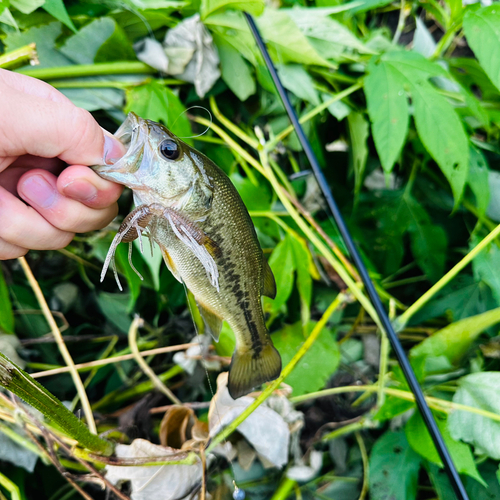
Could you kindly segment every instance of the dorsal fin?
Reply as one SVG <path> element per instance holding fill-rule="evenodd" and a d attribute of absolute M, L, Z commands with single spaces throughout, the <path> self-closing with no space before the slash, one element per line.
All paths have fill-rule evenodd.
<path fill-rule="evenodd" d="M 266 296 L 272 299 L 276 297 L 277 290 L 276 289 L 276 284 L 274 276 L 270 267 L 266 259 L 263 257 L 263 280 L 262 295 Z"/>

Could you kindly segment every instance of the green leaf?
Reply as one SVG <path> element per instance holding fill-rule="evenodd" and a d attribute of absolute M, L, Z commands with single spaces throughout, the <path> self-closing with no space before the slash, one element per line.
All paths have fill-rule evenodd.
<path fill-rule="evenodd" d="M 173 133 L 189 143 L 191 142 L 188 138 L 192 133 L 188 118 L 185 113 L 185 109 L 179 98 L 175 95 L 171 89 L 159 83 L 156 80 L 152 80 L 147 83 L 134 87 L 127 91 L 125 113 L 133 112 L 145 119 L 163 122 Z"/>
<path fill-rule="evenodd" d="M 276 297 L 271 303 L 271 310 L 276 313 L 287 301 L 292 291 L 294 279 L 293 272 L 295 269 L 295 261 L 293 253 L 292 236 L 286 235 L 284 239 L 280 241 L 273 251 L 269 260 L 269 264 L 274 275 L 276 283 L 277 292 Z"/>
<path fill-rule="evenodd" d="M 15 8 L 21 12 L 25 14 L 29 14 L 36 10 L 37 8 L 42 6 L 45 2 L 45 0 L 10 0 L 10 6 Z"/>
<path fill-rule="evenodd" d="M 97 297 L 97 301 L 100 308 L 105 317 L 119 329 L 122 333 L 127 333 L 130 327 L 131 321 L 132 323 L 129 313 L 129 306 L 131 302 L 130 294 L 126 293 L 112 293 L 100 292 Z"/>
<path fill-rule="evenodd" d="M 409 113 L 407 98 L 404 88 L 405 78 L 389 64 L 382 61 L 378 64 L 371 62 L 368 67 L 368 74 L 364 81 L 364 90 L 366 95 L 368 112 L 372 125 L 372 129 L 375 145 L 385 172 L 390 173 L 400 154 L 408 133 Z"/>
<path fill-rule="evenodd" d="M 414 114 L 417 131 L 423 144 L 438 164 L 451 185 L 455 200 L 455 208 L 457 207 L 462 195 L 468 177 L 469 163 L 469 149 L 468 140 L 461 122 L 456 113 L 444 97 L 440 96 L 428 82 L 412 86 L 412 94 L 414 106 Z"/>
<path fill-rule="evenodd" d="M 486 484 L 478 472 L 472 453 L 469 446 L 452 438 L 446 424 L 446 419 L 439 415 L 435 415 L 436 421 L 447 448 L 459 473 L 465 474 L 475 479 L 486 487 Z M 431 462 L 443 467 L 442 462 L 424 422 L 419 412 L 415 412 L 405 426 L 405 431 L 407 439 L 412 449 Z"/>
<path fill-rule="evenodd" d="M 401 79 L 405 80 L 404 85 L 410 89 L 414 107 L 414 117 L 417 131 L 422 142 L 429 153 L 437 163 L 450 184 L 454 195 L 456 208 L 462 196 L 468 176 L 469 164 L 469 150 L 468 139 L 460 119 L 455 111 L 445 98 L 438 93 L 427 79 L 437 76 L 450 78 L 447 72 L 438 64 L 428 61 L 418 53 L 405 51 L 394 51 L 383 55 L 381 59 L 381 64 L 387 64 L 391 66 L 393 72 L 399 73 L 398 77 L 392 76 L 392 89 L 398 88 L 398 97 L 401 90 Z M 403 117 L 401 104 L 397 102 L 393 91 L 388 97 L 399 110 L 396 113 L 398 120 Z M 388 168 L 391 164 L 393 155 L 385 159 Z M 382 129 L 381 135 L 387 140 L 388 132 Z M 400 145 L 401 139 L 397 138 L 396 145 Z M 376 87 L 376 83 L 372 80 L 371 85 Z M 372 94 L 372 104 L 376 95 Z M 390 116 L 386 111 L 385 116 Z M 375 104 L 376 109 L 380 108 Z"/>
<path fill-rule="evenodd" d="M 489 169 L 487 161 L 482 152 L 478 149 L 474 147 L 470 147 L 470 168 L 468 182 L 469 186 L 473 192 L 476 200 L 476 205 L 479 213 L 484 216 L 488 207 L 490 200 L 489 173 Z"/>
<path fill-rule="evenodd" d="M 101 62 L 130 61 L 136 61 L 137 59 L 135 52 L 131 43 L 127 37 L 123 29 L 114 21 L 114 30 L 108 38 L 102 44 L 97 51 L 94 58 L 94 62 L 98 63 Z"/>
<path fill-rule="evenodd" d="M 289 16 L 284 12 L 277 10 L 267 8 L 264 13 L 257 22 L 274 60 L 281 63 L 294 62 L 310 65 L 316 65 L 328 67 L 333 66 L 319 55 Z"/>
<path fill-rule="evenodd" d="M 319 96 L 314 86 L 314 81 L 302 65 L 295 64 L 281 65 L 281 64 L 277 66 L 278 73 L 282 81 L 284 87 L 301 99 L 311 103 L 316 106 L 320 104 Z"/>
<path fill-rule="evenodd" d="M 416 500 L 418 476 L 421 460 L 418 454 L 411 449 L 403 431 L 395 432 L 388 431 L 379 438 L 372 448 L 369 465 L 370 500 Z"/>
<path fill-rule="evenodd" d="M 283 381 L 292 387 L 294 397 L 322 389 L 336 370 L 340 360 L 340 353 L 331 331 L 325 328 L 289 376 Z M 309 322 L 303 329 L 301 323 L 298 322 L 292 325 L 286 325 L 281 331 L 272 334 L 273 341 L 281 356 L 284 367 L 291 360 L 305 340 L 304 334 L 309 335 L 317 322 Z"/>
<path fill-rule="evenodd" d="M 500 459 L 500 422 L 492 420 L 487 417 L 461 410 L 455 410 L 449 415 L 448 426 L 452 437 L 457 440 L 462 440 L 475 446 L 476 453 L 484 453 L 497 460 Z M 500 372 L 491 371 L 475 373 L 462 377 L 459 381 L 459 388 L 453 398 L 453 402 L 498 414 L 500 414 L 500 400 L 498 396 L 498 389 L 500 385 Z"/>
<path fill-rule="evenodd" d="M 242 177 L 239 173 L 235 173 L 230 176 L 231 181 L 236 188 L 248 210 L 255 211 L 267 211 L 271 209 L 272 194 L 266 185 L 262 183 L 256 187 L 247 177 Z"/>
<path fill-rule="evenodd" d="M 45 10 L 55 18 L 64 24 L 76 33 L 77 30 L 73 22 L 69 16 L 65 6 L 63 0 L 45 0 L 43 5 L 43 9 Z"/>
<path fill-rule="evenodd" d="M 221 74 L 224 81 L 237 97 L 242 101 L 244 101 L 256 92 L 256 86 L 255 79 L 248 64 L 240 54 L 231 44 L 227 42 L 223 36 L 213 33 L 213 39 L 217 46 L 219 56 L 221 64 Z"/>
<path fill-rule="evenodd" d="M 476 279 L 481 280 L 489 286 L 497 303 L 500 304 L 500 277 L 498 271 L 500 263 L 500 250 L 496 244 L 492 242 L 489 246 L 477 255 L 473 262 L 473 272 Z M 471 249 L 479 242 L 479 238 L 475 237 L 471 243 Z"/>
<path fill-rule="evenodd" d="M 496 4 L 486 7 L 477 9 L 471 8 L 467 9 L 463 21 L 463 26 L 467 41 L 480 63 L 482 67 L 495 86 L 500 90 L 500 10 Z"/>
<path fill-rule="evenodd" d="M 368 151 L 367 140 L 369 136 L 369 127 L 367 121 L 362 113 L 352 112 L 348 115 L 348 119 L 350 142 L 350 155 L 355 178 L 355 199 L 359 197 L 360 191 L 363 183 L 364 173 L 368 156 Z"/>
<path fill-rule="evenodd" d="M 412 252 L 417 263 L 431 281 L 435 282 L 443 275 L 446 256 L 447 239 L 445 230 L 440 226 L 433 224 L 429 216 L 423 207 L 413 198 L 409 195 L 403 196 L 405 203 L 409 221 L 408 228 L 410 235 Z"/>
<path fill-rule="evenodd" d="M 324 8 L 313 8 L 295 7 L 292 9 L 282 9 L 295 23 L 302 33 L 310 39 L 328 44 L 331 55 L 334 59 L 341 59 L 344 52 L 353 49 L 361 53 L 373 53 L 373 51 L 366 47 L 347 27 L 336 20 L 328 17 L 332 11 L 338 9 Z"/>
<path fill-rule="evenodd" d="M 262 0 L 250 0 L 246 1 L 236 0 L 202 0 L 200 10 L 202 19 L 204 19 L 211 14 L 217 11 L 227 9 L 233 9 L 245 11 L 254 16 L 259 16 L 263 13 L 265 6 L 265 2 Z"/>
<path fill-rule="evenodd" d="M 445 356 L 453 363 L 458 363 L 468 351 L 472 343 L 483 331 L 500 322 L 500 308 L 498 308 L 478 315 L 463 319 L 451 324 L 435 333 L 410 350 L 412 358 L 428 356 L 436 357 L 441 356 Z"/>
<path fill-rule="evenodd" d="M 13 312 L 8 288 L 4 278 L 2 270 L 0 265 L 0 333 L 14 333 L 14 316 Z"/>

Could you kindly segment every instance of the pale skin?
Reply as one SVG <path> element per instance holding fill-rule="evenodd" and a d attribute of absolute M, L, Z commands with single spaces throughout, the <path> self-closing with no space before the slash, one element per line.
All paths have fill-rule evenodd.
<path fill-rule="evenodd" d="M 22 75 L 0 69 L 0 260 L 12 259 L 25 255 L 30 249 L 47 250 L 64 248 L 72 241 L 74 234 L 100 229 L 106 226 L 117 214 L 117 201 L 124 187 L 103 179 L 87 166 L 114 162 L 125 153 L 124 146 L 108 132 L 101 128 L 90 113 L 74 105 L 63 94 L 44 82 Z"/>

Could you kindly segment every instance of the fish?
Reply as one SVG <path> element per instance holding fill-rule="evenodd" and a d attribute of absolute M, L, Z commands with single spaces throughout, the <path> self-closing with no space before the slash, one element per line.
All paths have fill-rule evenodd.
<path fill-rule="evenodd" d="M 226 174 L 210 159 L 181 140 L 161 124 L 130 113 L 114 135 L 128 148 L 126 154 L 113 164 L 93 166 L 94 171 L 103 178 L 126 186 L 132 190 L 135 208 L 123 221 L 112 243 L 105 261 L 101 277 L 102 281 L 111 263 L 120 289 L 114 261 L 114 253 L 121 242 L 129 242 L 129 261 L 131 265 L 131 242 L 144 234 L 159 246 L 165 263 L 171 272 L 194 296 L 207 332 L 217 341 L 224 321 L 228 323 L 235 334 L 236 344 L 229 369 L 228 390 L 234 399 L 247 394 L 264 383 L 274 380 L 281 374 L 281 357 L 274 345 L 266 327 L 262 303 L 262 295 L 275 299 L 276 293 L 275 279 L 261 248 L 250 216 L 238 192 Z"/>

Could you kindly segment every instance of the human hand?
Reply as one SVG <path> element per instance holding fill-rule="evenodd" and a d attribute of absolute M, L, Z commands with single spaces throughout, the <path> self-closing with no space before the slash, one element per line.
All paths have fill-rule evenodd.
<path fill-rule="evenodd" d="M 68 245 L 75 234 L 102 228 L 117 215 L 117 200 L 124 187 L 101 178 L 87 166 L 113 162 L 125 153 L 125 148 L 118 140 L 99 126 L 90 113 L 73 105 L 69 99 L 48 84 L 33 78 L 0 69 L 0 173 L 0 260 L 10 259 L 25 255 L 29 249 L 45 250 L 62 248 Z"/>

